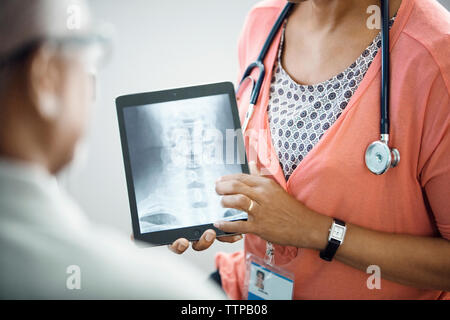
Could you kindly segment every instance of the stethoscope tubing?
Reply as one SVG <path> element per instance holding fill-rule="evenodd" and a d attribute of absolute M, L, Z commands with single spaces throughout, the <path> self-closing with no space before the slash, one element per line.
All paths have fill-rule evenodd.
<path fill-rule="evenodd" d="M 398 150 L 394 148 L 389 148 L 389 137 L 390 123 L 389 110 L 390 88 L 390 57 L 389 20 L 389 0 L 381 0 L 381 68 L 380 108 L 380 140 L 374 142 L 368 146 L 365 156 L 366 165 L 371 172 L 378 175 L 385 173 L 391 167 L 397 166 L 400 160 L 400 154 Z M 249 105 L 242 128 L 244 133 L 251 118 L 258 100 L 265 76 L 265 71 L 264 61 L 269 49 L 282 25 L 293 7 L 294 3 L 288 2 L 283 9 L 276 21 L 269 34 L 257 59 L 249 65 L 246 69 L 236 92 L 238 98 L 241 87 L 246 80 L 251 79 L 253 88 L 251 92 Z M 252 78 L 251 74 L 256 67 L 259 71 L 258 79 L 256 81 Z"/>
<path fill-rule="evenodd" d="M 240 87 L 247 77 L 249 77 L 254 69 L 258 67 L 259 71 L 258 79 L 255 83 L 255 86 L 252 92 L 250 99 L 250 104 L 255 105 L 257 103 L 265 75 L 265 70 L 264 61 L 267 55 L 268 51 L 284 21 L 286 19 L 294 5 L 294 3 L 288 2 L 283 9 L 276 21 L 269 34 L 257 59 L 248 66 L 243 75 L 237 91 L 238 93 Z"/>
<path fill-rule="evenodd" d="M 380 109 L 381 113 L 380 118 L 380 133 L 382 137 L 389 134 L 390 125 L 389 110 L 390 86 L 390 50 L 389 45 L 390 41 L 389 36 L 389 0 L 381 0 L 381 18 L 382 24 L 381 28 L 382 42 L 381 51 L 382 55 L 381 72 L 382 81 L 381 82 Z"/>

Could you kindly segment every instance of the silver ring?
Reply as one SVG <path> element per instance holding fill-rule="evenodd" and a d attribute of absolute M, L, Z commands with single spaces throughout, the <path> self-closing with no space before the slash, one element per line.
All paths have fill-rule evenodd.
<path fill-rule="evenodd" d="M 247 212 L 250 212 L 253 208 L 254 205 L 254 201 L 250 199 L 250 204 L 248 209 Z"/>

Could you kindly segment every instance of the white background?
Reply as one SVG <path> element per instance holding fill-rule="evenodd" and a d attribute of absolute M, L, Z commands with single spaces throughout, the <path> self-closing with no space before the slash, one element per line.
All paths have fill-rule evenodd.
<path fill-rule="evenodd" d="M 94 16 L 104 21 L 110 22 L 115 27 L 114 52 L 112 59 L 99 75 L 99 94 L 92 120 L 91 129 L 88 135 L 89 160 L 83 171 L 70 171 L 63 179 L 70 192 L 80 204 L 90 218 L 97 222 L 115 227 L 127 237 L 131 233 L 130 216 L 114 100 L 118 95 L 220 81 L 235 81 L 237 76 L 237 41 L 245 16 L 256 0 L 174 0 L 166 1 L 144 0 L 91 0 Z M 217 243 L 209 250 L 202 252 L 189 251 L 179 259 L 189 259 L 208 273 L 214 270 L 213 258 L 216 251 L 235 251 L 241 248 L 242 241 L 234 245 Z M 446 6 L 450 8 L 450 0 L 443 0 Z M 161 248 L 143 250 L 167 250 L 166 246 Z"/>

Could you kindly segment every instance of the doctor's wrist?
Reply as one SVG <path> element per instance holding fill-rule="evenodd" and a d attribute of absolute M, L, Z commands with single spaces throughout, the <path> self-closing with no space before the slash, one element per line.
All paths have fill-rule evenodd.
<path fill-rule="evenodd" d="M 329 230 L 333 222 L 333 218 L 321 214 L 313 211 L 310 211 L 309 218 L 306 226 L 306 237 L 304 237 L 302 242 L 299 247 L 316 250 L 322 250 L 328 245 L 328 240 Z"/>

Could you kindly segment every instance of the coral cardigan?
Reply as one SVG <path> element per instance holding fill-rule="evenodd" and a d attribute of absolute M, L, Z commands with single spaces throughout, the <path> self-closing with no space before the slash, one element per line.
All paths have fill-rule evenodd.
<path fill-rule="evenodd" d="M 299 165 L 286 183 L 271 141 L 266 109 L 269 97 L 270 81 L 280 39 L 280 32 L 271 47 L 265 60 L 266 74 L 258 104 L 247 130 L 258 134 L 249 134 L 245 148 L 250 159 L 257 160 L 258 166 L 268 172 L 286 191 L 312 210 L 370 229 L 390 233 L 450 239 L 450 14 L 434 0 L 403 0 L 391 32 L 391 85 L 390 110 L 391 128 L 390 145 L 400 149 L 401 159 L 399 166 L 380 176 L 370 173 L 365 165 L 364 154 L 368 145 L 379 138 L 380 100 L 380 53 L 376 56 L 359 87 L 344 111 Z M 294 299 L 431 299 L 448 298 L 449 293 L 433 290 L 422 290 L 381 279 L 381 290 L 367 288 L 368 274 L 335 260 L 330 263 L 320 259 L 317 251 L 275 245 L 275 263 L 295 274 Z M 246 66 L 257 57 L 269 32 L 286 1 L 282 0 L 270 0 L 257 4 L 248 15 L 239 43 L 240 75 Z M 249 233 L 245 238 L 244 250 L 232 254 L 218 253 L 215 262 L 222 278 L 223 287 L 231 299 L 244 299 L 245 254 L 250 253 L 264 257 L 266 241 Z M 239 109 L 241 122 L 249 105 L 241 101 Z"/>

